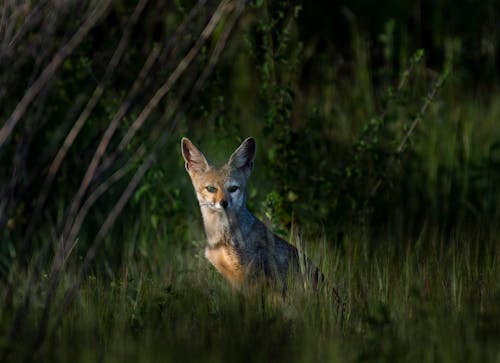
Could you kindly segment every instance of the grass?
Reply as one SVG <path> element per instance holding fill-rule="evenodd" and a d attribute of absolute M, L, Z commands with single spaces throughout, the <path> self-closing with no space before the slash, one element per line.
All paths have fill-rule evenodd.
<path fill-rule="evenodd" d="M 163 246 L 151 241 L 146 242 L 148 248 L 140 253 L 133 253 L 114 278 L 101 274 L 93 274 L 86 279 L 74 303 L 58 327 L 42 347 L 38 359 L 43 361 L 106 362 L 134 361 L 141 362 L 192 361 L 197 362 L 242 361 L 308 362 L 313 361 L 392 361 L 426 362 L 437 361 L 498 362 L 500 358 L 500 244 L 499 238 L 455 232 L 450 236 L 424 230 L 417 241 L 382 240 L 375 245 L 368 232 L 354 231 L 332 246 L 325 237 L 306 241 L 293 240 L 307 246 L 308 253 L 321 267 L 328 279 L 338 287 L 344 303 L 344 313 L 340 313 L 330 290 L 326 286 L 317 293 L 301 289 L 291 289 L 285 303 L 278 303 L 267 293 L 246 295 L 233 291 L 202 256 L 202 243 L 195 243 L 184 249 L 172 247 L 166 237 Z M 11 353 L 12 361 L 19 361 L 36 331 L 35 320 L 30 320 Z M 60 290 L 72 280 L 69 272 Z"/>

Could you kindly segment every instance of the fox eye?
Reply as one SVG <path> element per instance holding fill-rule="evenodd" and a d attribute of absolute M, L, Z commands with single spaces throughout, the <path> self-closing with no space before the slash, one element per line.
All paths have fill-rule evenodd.
<path fill-rule="evenodd" d="M 232 187 L 231 185 L 228 189 L 229 192 L 232 193 L 239 189 L 239 187 L 234 185 Z"/>
<path fill-rule="evenodd" d="M 212 186 L 206 186 L 206 190 L 210 193 L 215 193 L 217 190 L 217 188 Z"/>

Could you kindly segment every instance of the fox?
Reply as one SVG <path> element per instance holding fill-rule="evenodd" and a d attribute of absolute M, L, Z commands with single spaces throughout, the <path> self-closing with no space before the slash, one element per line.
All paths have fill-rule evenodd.
<path fill-rule="evenodd" d="M 210 163 L 205 156 L 189 139 L 184 137 L 181 141 L 181 148 L 186 170 L 191 179 L 201 212 L 207 241 L 205 248 L 205 256 L 221 275 L 236 289 L 265 284 L 271 285 L 285 294 L 290 275 L 302 273 L 302 277 L 312 277 L 314 284 L 318 282 L 322 275 L 309 259 L 298 252 L 297 248 L 275 234 L 260 220 L 248 210 L 246 202 L 246 186 L 253 168 L 256 151 L 256 143 L 253 137 L 247 137 L 232 154 L 223 166 L 217 167 Z"/>

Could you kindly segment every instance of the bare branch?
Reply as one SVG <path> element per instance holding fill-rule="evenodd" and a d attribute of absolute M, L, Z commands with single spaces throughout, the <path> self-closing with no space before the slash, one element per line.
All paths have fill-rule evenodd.
<path fill-rule="evenodd" d="M 438 92 L 442 87 L 445 81 L 448 76 L 448 70 L 443 75 L 439 77 L 437 81 L 433 84 L 431 89 L 420 109 L 418 113 L 415 117 L 403 138 L 398 146 L 396 150 L 396 156 L 400 155 L 403 152 L 406 145 L 414 131 L 417 125 L 422 119 L 428 108 L 432 103 L 435 99 Z M 370 198 L 374 196 L 383 182 L 383 178 L 379 178 L 372 189 L 370 193 Z M 393 161 L 394 156 L 389 162 Z"/>
<path fill-rule="evenodd" d="M 142 111 L 135 121 L 131 126 L 117 148 L 122 151 L 129 143 L 135 134 L 142 126 L 164 96 L 170 91 L 173 86 L 193 60 L 214 30 L 216 26 L 220 21 L 223 15 L 231 10 L 234 5 L 227 0 L 223 0 L 219 5 L 217 9 L 194 46 L 179 63 L 176 69 L 171 74 L 165 83 L 160 88 Z"/>
<path fill-rule="evenodd" d="M 74 50 L 81 42 L 89 31 L 93 28 L 107 9 L 111 0 L 103 0 L 90 14 L 74 35 L 55 55 L 35 82 L 30 87 L 26 92 L 21 100 L 17 105 L 15 109 L 0 130 L 0 149 L 2 148 L 12 133 L 16 125 L 23 116 L 29 106 L 42 89 L 53 77 L 63 62 Z"/>
<path fill-rule="evenodd" d="M 123 55 L 129 40 L 132 30 L 144 8 L 148 0 L 141 0 L 137 5 L 126 26 L 120 40 L 110 61 L 107 66 L 103 78 L 95 89 L 84 109 L 74 124 L 49 167 L 47 176 L 42 186 L 41 191 L 37 200 L 33 217 L 25 235 L 24 244 L 28 243 L 36 227 L 42 209 L 46 201 L 53 182 L 68 152 L 78 135 L 84 125 L 103 94 L 106 85 L 113 73 Z"/>
<path fill-rule="evenodd" d="M 128 145 L 135 134 L 141 127 L 162 99 L 170 90 L 187 68 L 212 33 L 224 14 L 233 7 L 227 5 L 229 0 L 224 0 L 219 5 L 196 43 L 179 63 L 175 70 L 171 73 L 166 82 L 160 87 L 140 114 L 130 127 L 118 146 L 118 150 L 124 150 L 125 146 Z M 87 169 L 80 186 L 71 204 L 68 215 L 68 225 L 73 221 L 82 200 L 94 176 L 95 172 L 102 157 L 106 151 L 111 139 L 115 132 L 122 117 L 113 120 L 106 130 Z"/>

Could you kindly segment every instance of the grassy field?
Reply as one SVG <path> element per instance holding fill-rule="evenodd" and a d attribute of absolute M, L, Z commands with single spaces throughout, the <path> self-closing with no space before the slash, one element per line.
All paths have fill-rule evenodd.
<path fill-rule="evenodd" d="M 64 315 L 60 325 L 45 341 L 37 359 L 44 361 L 107 362 L 134 361 L 144 362 L 187 361 L 200 362 L 243 361 L 322 362 L 326 361 L 493 362 L 500 361 L 500 241 L 497 233 L 455 231 L 450 235 L 424 227 L 417 240 L 398 240 L 389 235 L 374 244 L 368 232 L 352 231 L 333 246 L 325 235 L 312 242 L 294 236 L 293 243 L 308 246 L 307 253 L 322 269 L 328 281 L 338 289 L 343 303 L 340 309 L 329 286 L 323 286 L 319 292 L 301 288 L 291 289 L 285 302 L 278 302 L 270 292 L 257 292 L 246 295 L 233 291 L 202 256 L 203 240 L 187 241 L 183 248 L 172 246 L 167 235 L 158 235 L 156 239 L 128 241 L 129 256 L 121 271 L 114 271 L 113 276 L 99 275 L 86 277 L 75 301 Z M 13 344 L 10 358 L 16 361 L 28 351 L 29 344 L 38 333 L 39 310 L 30 319 Z M 73 282 L 70 272 L 61 284 L 61 291 Z M 40 307 L 44 297 L 42 290 L 33 305 Z M 15 283 L 22 285 L 25 278 L 14 276 Z M 148 247 L 142 250 L 132 250 L 141 244 Z M 9 317 L 3 314 L 3 330 Z"/>

